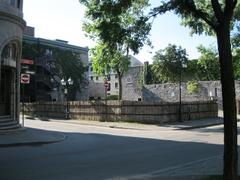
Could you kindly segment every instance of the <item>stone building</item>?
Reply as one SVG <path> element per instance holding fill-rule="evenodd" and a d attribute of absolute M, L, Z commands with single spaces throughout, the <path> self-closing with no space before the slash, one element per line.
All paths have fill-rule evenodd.
<path fill-rule="evenodd" d="M 19 80 L 20 74 L 20 60 L 21 54 L 22 34 L 26 24 L 23 18 L 22 8 L 23 6 L 23 0 L 0 0 L 0 52 L 1 56 L 0 63 L 0 130 L 14 129 L 19 127 L 19 106 L 20 92 L 19 94 L 20 86 Z"/>
<path fill-rule="evenodd" d="M 105 76 L 100 76 L 95 73 L 94 73 L 93 69 L 92 62 L 90 62 L 89 65 L 88 75 L 90 88 L 89 99 L 105 99 L 105 96 L 115 95 L 118 96 L 119 92 L 119 85 L 117 73 L 111 70 L 107 76 L 107 79 Z M 143 65 L 144 64 L 133 56 L 130 55 L 130 63 L 128 72 L 135 68 L 141 68 Z M 105 77 L 107 80 L 108 85 L 107 89 L 107 93 L 106 95 L 104 85 Z M 124 76 L 132 74 L 132 73 L 127 72 L 123 74 L 122 84 L 126 80 Z"/>

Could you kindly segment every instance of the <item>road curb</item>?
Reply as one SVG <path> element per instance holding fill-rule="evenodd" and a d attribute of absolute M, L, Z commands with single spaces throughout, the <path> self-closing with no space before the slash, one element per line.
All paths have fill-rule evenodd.
<path fill-rule="evenodd" d="M 35 139 L 29 136 L 32 134 L 26 135 L 26 136 L 24 140 L 22 140 L 17 137 L 14 138 L 14 137 L 9 138 L 10 137 L 5 137 L 10 139 L 9 141 L 13 141 L 11 142 L 0 142 L 0 147 L 8 147 L 25 146 L 38 146 L 46 144 L 55 143 L 60 142 L 65 140 L 67 136 L 66 135 L 62 133 L 57 133 L 53 132 L 49 133 L 48 131 L 49 135 L 49 139 L 47 136 L 47 135 L 42 136 L 40 135 Z M 5 136 L 9 136 L 6 134 L 2 135 Z M 1 138 L 5 138 L 3 137 L 1 137 Z M 29 139 L 27 138 L 30 137 Z M 17 134 L 15 135 L 17 136 Z"/>
<path fill-rule="evenodd" d="M 178 128 L 176 129 L 183 130 L 187 130 L 196 129 L 208 127 L 220 125 L 224 124 L 222 123 L 213 123 L 215 124 L 202 125 L 190 127 L 186 127 Z"/>

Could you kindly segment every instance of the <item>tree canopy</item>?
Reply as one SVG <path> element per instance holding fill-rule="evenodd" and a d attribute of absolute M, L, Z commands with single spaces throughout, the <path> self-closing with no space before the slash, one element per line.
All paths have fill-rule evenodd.
<path fill-rule="evenodd" d="M 128 68 L 129 63 L 129 55 L 130 51 L 134 53 L 138 53 L 141 48 L 146 44 L 150 44 L 148 37 L 149 32 L 151 28 L 151 24 L 147 22 L 148 18 L 144 14 L 144 10 L 148 5 L 148 0 L 122 1 L 108 0 L 102 1 L 90 0 L 88 1 L 84 0 L 80 0 L 87 8 L 85 15 L 86 20 L 84 23 L 83 28 L 86 33 L 89 37 L 97 42 L 96 47 L 92 51 L 92 55 L 94 71 L 101 74 L 104 72 L 104 74 L 108 74 L 111 69 L 116 72 L 118 76 L 119 86 L 119 99 L 123 98 L 122 97 L 122 84 L 121 80 L 124 72 L 126 72 Z"/>
<path fill-rule="evenodd" d="M 237 123 L 236 110 L 235 87 L 233 65 L 231 45 L 230 32 L 239 18 L 240 5 L 237 0 L 197 0 L 169 0 L 167 1 L 162 1 L 159 6 L 153 9 L 150 16 L 154 17 L 160 14 L 164 13 L 168 11 L 172 11 L 176 14 L 181 17 L 183 25 L 190 27 L 192 33 L 200 34 L 204 33 L 210 35 L 216 35 L 218 47 L 219 58 L 221 77 L 223 102 L 224 118 L 224 171 L 223 176 L 225 180 L 231 179 L 232 180 L 237 180 L 237 172 L 238 166 L 237 162 L 238 157 L 237 146 Z"/>
<path fill-rule="evenodd" d="M 188 59 L 187 56 L 186 50 L 181 47 L 182 46 L 176 47 L 178 46 L 170 44 L 163 50 L 161 50 L 157 51 L 153 58 L 153 63 L 152 68 L 153 72 L 159 81 L 160 82 L 164 83 L 165 82 L 176 82 L 180 80 L 180 77 L 184 68 L 187 64 Z"/>
<path fill-rule="evenodd" d="M 127 52 L 131 49 L 134 53 L 138 53 L 140 48 L 146 43 L 150 43 L 148 36 L 149 32 L 151 28 L 151 24 L 147 22 L 148 18 L 144 14 L 144 10 L 148 5 L 148 0 L 121 1 L 109 0 L 102 1 L 90 0 L 80 0 L 87 8 L 85 15 L 86 19 L 82 27 L 89 37 L 97 42 L 108 45 L 107 48 Z"/>
<path fill-rule="evenodd" d="M 201 45 L 197 48 L 201 55 L 200 56 L 198 60 L 197 64 L 200 80 L 206 80 L 210 81 L 213 80 L 220 80 L 220 67 L 218 59 L 218 54 L 216 49 L 212 47 L 207 48 Z"/>

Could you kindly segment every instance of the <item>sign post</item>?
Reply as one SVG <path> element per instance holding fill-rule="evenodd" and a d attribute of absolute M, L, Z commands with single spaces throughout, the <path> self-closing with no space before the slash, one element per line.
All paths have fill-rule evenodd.
<path fill-rule="evenodd" d="M 107 79 L 104 80 L 105 94 L 105 121 L 107 121 L 107 112 L 108 114 L 107 109 L 107 92 L 109 84 L 107 80 Z"/>
<path fill-rule="evenodd" d="M 30 82 L 30 74 L 21 74 L 21 84 L 29 84 Z"/>
<path fill-rule="evenodd" d="M 109 84 L 107 80 L 105 79 L 104 83 L 105 91 L 105 99 L 107 99 L 107 91 Z"/>
<path fill-rule="evenodd" d="M 24 88 L 25 84 L 29 84 L 30 82 L 30 74 L 21 74 L 21 79 L 22 93 L 23 98 L 22 99 L 22 125 L 24 128 L 24 112 L 25 114 L 24 110 L 25 112 L 24 105 Z"/>

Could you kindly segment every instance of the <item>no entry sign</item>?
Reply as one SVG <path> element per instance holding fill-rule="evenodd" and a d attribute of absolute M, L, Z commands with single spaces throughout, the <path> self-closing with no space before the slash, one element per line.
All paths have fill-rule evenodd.
<path fill-rule="evenodd" d="M 21 74 L 21 83 L 24 84 L 29 84 L 30 82 L 30 74 Z"/>

